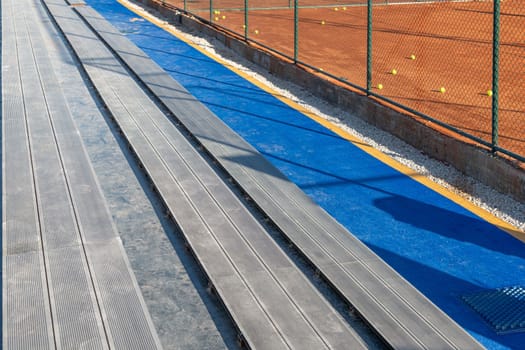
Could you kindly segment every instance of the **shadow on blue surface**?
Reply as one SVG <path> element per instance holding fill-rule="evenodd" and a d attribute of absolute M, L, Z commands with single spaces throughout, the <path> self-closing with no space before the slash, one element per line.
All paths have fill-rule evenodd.
<path fill-rule="evenodd" d="M 263 103 L 267 106 L 271 105 L 276 108 L 282 108 L 285 112 L 290 108 L 279 102 L 273 103 L 269 103 L 266 98 L 263 100 L 259 100 L 243 91 L 247 89 L 243 86 L 229 83 L 215 79 L 200 75 L 192 74 L 185 72 L 166 69 L 167 72 L 200 80 L 207 81 L 217 84 L 231 86 L 235 88 L 230 90 L 223 88 L 219 89 L 215 86 L 211 87 L 199 86 L 200 91 L 208 91 L 208 94 L 218 94 L 225 95 L 225 99 L 241 99 L 253 104 Z M 251 117 L 294 128 L 296 128 L 328 137 L 335 138 L 347 143 L 347 140 L 336 134 L 326 129 L 318 129 L 310 128 L 293 123 L 288 122 L 262 114 L 255 113 L 245 109 L 235 108 L 229 104 L 220 104 L 213 101 L 207 101 L 205 98 L 200 101 L 210 107 L 214 107 L 243 115 L 246 117 Z M 255 90 L 262 96 L 267 97 L 269 93 L 262 93 L 260 89 Z M 368 146 L 368 144 L 361 142 L 353 141 L 354 144 L 359 144 L 364 146 Z M 281 96 L 276 93 L 271 96 Z M 163 86 L 166 90 L 171 88 Z"/>
<path fill-rule="evenodd" d="M 316 181 L 315 183 L 301 186 L 302 189 L 327 187 L 338 186 L 343 186 L 346 184 L 353 184 L 368 188 L 376 191 L 390 195 L 392 193 L 385 191 L 381 188 L 368 185 L 370 183 L 384 181 L 384 180 L 401 179 L 407 177 L 403 174 L 399 173 L 392 173 L 385 175 L 372 177 L 354 178 L 345 177 L 328 171 L 313 167 L 281 157 L 279 157 L 274 154 L 270 154 L 265 152 L 261 152 L 265 157 L 277 160 L 281 162 L 285 162 L 294 166 L 299 167 L 331 178 L 334 180 L 319 182 L 321 181 Z M 408 175 L 416 177 L 421 175 L 414 173 Z"/>
<path fill-rule="evenodd" d="M 392 194 L 392 196 L 375 199 L 373 202 L 375 206 L 391 216 L 397 221 L 403 222 L 417 228 L 432 232 L 441 236 L 464 242 L 468 242 L 492 251 L 498 252 L 507 255 L 511 255 L 525 259 L 525 245 L 511 236 L 504 234 L 487 234 L 486 229 L 487 223 L 483 220 L 476 217 L 467 216 L 453 211 L 406 197 Z"/>
<path fill-rule="evenodd" d="M 390 215 L 395 221 L 405 223 L 413 227 L 437 234 L 457 241 L 468 242 L 489 250 L 525 259 L 525 244 L 517 239 L 503 232 L 487 231 L 489 224 L 484 220 L 472 214 L 466 215 L 460 212 L 447 209 L 385 190 L 383 185 L 373 186 L 371 183 L 403 179 L 408 176 L 415 177 L 423 176 L 417 173 L 405 174 L 393 172 L 379 176 L 367 177 L 345 177 L 332 172 L 303 164 L 268 153 L 261 152 L 265 157 L 287 163 L 330 178 L 328 181 L 318 181 L 300 186 L 304 190 L 311 188 L 321 188 L 350 185 L 357 185 L 388 196 L 374 199 L 372 203 L 375 207 Z M 235 160 L 245 165 L 249 164 L 239 159 Z"/>

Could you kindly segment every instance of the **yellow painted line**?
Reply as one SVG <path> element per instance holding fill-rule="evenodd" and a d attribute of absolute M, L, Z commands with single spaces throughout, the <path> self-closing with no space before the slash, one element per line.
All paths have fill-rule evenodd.
<path fill-rule="evenodd" d="M 316 115 L 290 99 L 280 94 L 276 91 L 242 71 L 232 66 L 227 62 L 221 58 L 210 53 L 201 48 L 182 36 L 176 31 L 168 23 L 164 22 L 144 11 L 140 11 L 134 8 L 125 0 L 116 0 L 121 4 L 133 12 L 173 35 L 206 56 L 225 66 L 232 71 L 266 92 L 320 124 L 350 142 L 355 146 L 377 159 L 407 176 L 451 200 L 457 204 L 463 207 L 490 223 L 504 230 L 513 236 L 525 242 L 525 233 L 517 229 L 517 228 L 502 220 L 448 189 L 436 183 L 424 175 L 414 173 L 414 171 L 401 163 L 393 159 L 354 136 L 331 122 Z"/>

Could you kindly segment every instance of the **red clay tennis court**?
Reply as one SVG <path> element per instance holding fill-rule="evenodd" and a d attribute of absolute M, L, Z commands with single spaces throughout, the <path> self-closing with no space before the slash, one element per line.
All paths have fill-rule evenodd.
<path fill-rule="evenodd" d="M 490 142 L 492 125 L 490 92 L 492 85 L 493 1 L 437 2 L 411 2 L 400 3 L 373 2 L 373 20 L 372 83 L 374 92 L 441 121 L 477 137 Z M 349 1 L 341 2 L 321 1 L 299 1 L 298 18 L 298 61 L 308 64 L 361 87 L 366 87 L 367 9 L 366 4 Z M 499 79 L 499 146 L 523 156 L 525 152 L 525 101 L 521 93 L 525 88 L 525 8 L 520 0 L 506 0 L 501 3 L 501 33 Z M 294 18 L 293 1 L 249 1 L 247 37 L 292 57 L 294 53 Z M 237 33 L 245 34 L 244 1 L 212 1 L 213 11 L 210 18 L 210 1 L 185 2 L 187 10 Z M 184 7 L 182 2 L 170 2 L 175 6 Z"/>

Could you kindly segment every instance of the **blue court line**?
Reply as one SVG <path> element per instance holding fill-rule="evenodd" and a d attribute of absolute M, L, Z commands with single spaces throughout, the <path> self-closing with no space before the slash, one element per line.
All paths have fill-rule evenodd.
<path fill-rule="evenodd" d="M 88 0 L 92 6 L 192 93 L 220 118 L 255 147 L 290 179 L 355 235 L 489 349 L 515 349 L 525 346 L 525 333 L 498 335 L 461 300 L 461 296 L 482 290 L 518 285 L 525 286 L 525 244 L 445 197 L 379 161 L 336 134 L 257 87 L 214 60 L 148 21 L 138 20 L 137 15 L 113 0 Z"/>

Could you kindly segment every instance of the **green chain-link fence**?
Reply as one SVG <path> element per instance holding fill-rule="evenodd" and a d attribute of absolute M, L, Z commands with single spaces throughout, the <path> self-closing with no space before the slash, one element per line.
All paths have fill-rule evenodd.
<path fill-rule="evenodd" d="M 165 2 L 283 55 L 298 63 L 308 66 L 369 94 L 373 95 L 479 143 L 490 149 L 525 162 L 525 100 L 522 96 L 525 89 L 525 5 L 522 0 L 437 0 L 433 1 L 405 0 L 196 0 L 165 0 Z"/>

